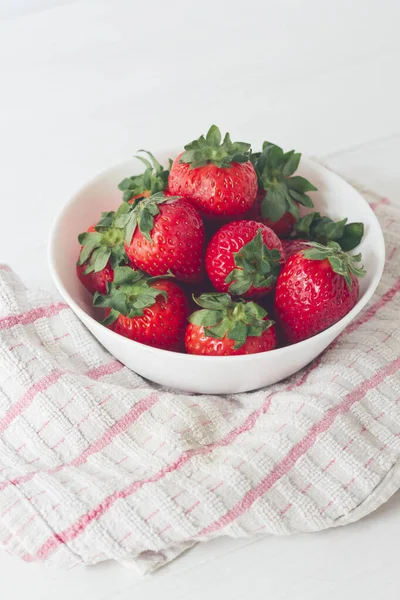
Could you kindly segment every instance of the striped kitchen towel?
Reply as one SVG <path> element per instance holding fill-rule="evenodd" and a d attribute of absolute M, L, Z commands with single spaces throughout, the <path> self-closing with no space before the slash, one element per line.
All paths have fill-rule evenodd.
<path fill-rule="evenodd" d="M 221 397 L 193 395 L 164 389 L 145 380 L 123 366 L 104 350 L 64 303 L 30 293 L 7 266 L 0 267 L 0 542 L 5 550 L 27 561 L 42 561 L 62 568 L 112 559 L 138 567 L 143 574 L 165 564 L 194 543 L 222 535 L 235 537 L 315 531 L 351 522 L 374 510 L 400 487 L 400 211 L 384 199 L 369 198 L 384 229 L 387 245 L 387 264 L 380 286 L 369 306 L 313 364 L 286 381 L 256 392 Z"/>

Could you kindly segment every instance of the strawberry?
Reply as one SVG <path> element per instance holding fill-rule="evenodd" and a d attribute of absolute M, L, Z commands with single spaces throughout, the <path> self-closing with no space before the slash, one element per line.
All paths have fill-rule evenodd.
<path fill-rule="evenodd" d="M 305 246 L 308 240 L 304 238 L 289 238 L 287 239 L 283 239 L 281 240 L 284 250 L 286 258 L 287 259 L 298 252 L 307 248 Z"/>
<path fill-rule="evenodd" d="M 182 196 L 188 199 L 206 216 L 214 218 L 220 218 L 238 215 L 242 215 L 248 211 L 254 203 L 257 191 L 257 176 L 254 168 L 249 159 L 250 144 L 239 142 L 232 143 L 229 134 L 226 134 L 222 143 L 220 130 L 214 124 L 209 130 L 206 137 L 202 136 L 198 139 L 185 146 L 185 151 L 178 156 L 172 165 L 168 181 L 168 186 L 171 193 Z"/>
<path fill-rule="evenodd" d="M 249 216 L 264 223 L 274 230 L 281 237 L 287 237 L 292 232 L 294 224 L 299 218 L 299 205 L 311 208 L 314 204 L 306 192 L 317 191 L 316 187 L 303 177 L 293 175 L 297 169 L 302 155 L 293 150 L 286 153 L 279 147 L 268 142 L 264 142 L 262 152 L 252 154 L 251 159 L 257 172 L 259 188 L 255 205 Z"/>
<path fill-rule="evenodd" d="M 113 282 L 107 283 L 107 294 L 95 294 L 93 302 L 94 306 L 106 308 L 106 317 L 103 324 L 119 334 L 141 343 L 163 349 L 177 351 L 183 348 L 183 340 L 188 314 L 188 303 L 185 294 L 177 284 L 170 279 L 155 279 L 124 265 L 115 269 Z"/>
<path fill-rule="evenodd" d="M 356 264 L 361 261 L 361 254 L 351 256 L 343 252 L 338 243 L 330 241 L 326 247 L 313 241 L 308 244 L 308 249 L 300 251 L 290 257 L 280 274 L 276 286 L 275 311 L 287 340 L 292 343 L 298 342 L 314 335 L 326 329 L 344 317 L 353 307 L 357 301 L 359 293 L 359 285 L 358 278 L 365 275 L 364 269 Z"/>
<path fill-rule="evenodd" d="M 288 237 L 293 230 L 296 220 L 295 216 L 290 212 L 286 212 L 281 218 L 274 222 L 269 218 L 264 218 L 262 214 L 262 203 L 266 196 L 266 191 L 260 188 L 257 194 L 256 199 L 254 204 L 250 210 L 245 216 L 249 219 L 254 220 L 265 224 L 269 227 L 282 239 Z"/>
<path fill-rule="evenodd" d="M 113 270 L 108 262 L 105 267 L 99 272 L 95 272 L 85 273 L 86 265 L 77 265 L 77 273 L 78 277 L 81 282 L 92 295 L 97 291 L 101 293 L 106 293 L 106 286 L 107 282 L 113 280 Z"/>
<path fill-rule="evenodd" d="M 163 191 L 167 188 L 168 182 L 169 170 L 164 169 L 162 166 L 150 152 L 143 150 L 139 150 L 139 152 L 145 152 L 148 156 L 150 160 L 137 155 L 136 158 L 144 164 L 146 168 L 142 174 L 129 177 L 120 182 L 118 187 L 123 193 L 123 201 L 126 202 L 142 197 L 148 197 L 155 193 Z"/>
<path fill-rule="evenodd" d="M 271 350 L 276 347 L 276 335 L 273 321 L 267 320 L 267 312 L 260 306 L 253 302 L 247 302 L 241 299 L 233 301 L 229 294 L 209 293 L 193 299 L 202 308 L 190 315 L 185 337 L 185 344 L 187 353 L 214 356 L 239 355 L 256 353 Z"/>
<path fill-rule="evenodd" d="M 81 245 L 81 249 L 77 265 L 77 273 L 80 280 L 92 295 L 96 292 L 105 293 L 107 281 L 113 281 L 113 271 L 116 266 L 129 262 L 124 247 L 124 234 L 123 230 L 115 226 L 115 212 L 105 212 L 97 224 L 90 227 L 86 232 L 79 235 L 78 240 Z"/>
<path fill-rule="evenodd" d="M 147 198 L 142 198 L 130 204 L 126 202 L 121 205 L 117 212 L 116 224 L 121 227 L 125 228 L 125 250 L 133 265 L 156 277 L 171 272 L 178 280 L 195 283 L 202 279 L 203 271 L 204 226 L 198 210 L 190 203 L 180 197 L 167 196 L 161 191 Z"/>
<path fill-rule="evenodd" d="M 254 298 L 267 294 L 273 289 L 284 260 L 284 253 L 281 241 L 273 231 L 264 224 L 245 220 L 233 222 L 223 226 L 212 238 L 206 250 L 206 270 L 211 282 L 218 292 L 227 292 L 247 298 Z"/>

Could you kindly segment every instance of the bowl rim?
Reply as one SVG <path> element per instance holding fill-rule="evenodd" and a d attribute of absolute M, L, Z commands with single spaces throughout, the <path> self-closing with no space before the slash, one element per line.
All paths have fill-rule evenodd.
<path fill-rule="evenodd" d="M 374 212 L 359 190 L 352 185 L 345 179 L 325 166 L 302 155 L 302 162 L 321 172 L 328 171 L 331 176 L 343 183 L 357 193 L 363 201 L 371 219 L 375 224 L 379 233 L 379 238 L 375 240 L 378 263 L 377 268 L 364 295 L 344 317 L 326 329 L 311 337 L 296 343 L 271 350 L 258 353 L 226 356 L 204 356 L 166 350 L 147 345 L 125 337 L 107 328 L 80 307 L 66 289 L 58 272 L 55 257 L 55 250 L 57 243 L 57 231 L 66 213 L 70 210 L 72 206 L 80 202 L 80 196 L 88 189 L 108 175 L 128 164 L 128 160 L 122 161 L 102 171 L 85 182 L 67 201 L 58 212 L 53 220 L 49 234 L 47 248 L 47 258 L 51 275 L 57 289 L 69 306 L 80 319 L 86 328 L 84 320 L 87 319 L 93 323 L 94 327 L 103 327 L 112 338 L 117 339 L 120 343 L 134 345 L 151 353 L 178 357 L 183 360 L 193 362 L 220 361 L 229 362 L 241 360 L 246 361 L 260 359 L 272 353 L 276 356 L 283 355 L 293 348 L 300 351 L 312 344 L 315 339 L 320 339 L 329 332 L 338 331 L 334 333 L 333 340 L 337 337 L 366 305 L 372 297 L 380 282 L 385 264 L 385 245 L 383 233 L 379 222 Z"/>

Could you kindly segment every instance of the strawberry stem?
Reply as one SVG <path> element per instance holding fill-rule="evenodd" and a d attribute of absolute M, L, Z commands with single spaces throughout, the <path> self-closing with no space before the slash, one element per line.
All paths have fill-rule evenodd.
<path fill-rule="evenodd" d="M 102 270 L 109 261 L 113 269 L 117 266 L 127 262 L 128 260 L 124 247 L 124 231 L 116 225 L 116 212 L 103 212 L 100 220 L 95 226 L 95 232 L 90 231 L 82 233 L 78 236 L 78 240 L 82 247 L 78 261 L 78 265 L 87 264 L 84 274 L 96 273 Z"/>
<path fill-rule="evenodd" d="M 206 293 L 197 297 L 193 296 L 193 299 L 202 309 L 191 314 L 189 318 L 190 323 L 204 328 L 205 336 L 217 339 L 229 338 L 235 341 L 234 349 L 238 349 L 243 346 L 249 336 L 259 336 L 275 323 L 266 319 L 267 313 L 262 307 L 253 302 L 247 302 L 242 299 L 232 300 L 229 294 L 223 293 Z"/>
<path fill-rule="evenodd" d="M 361 262 L 362 258 L 361 253 L 354 255 L 350 255 L 343 252 L 339 244 L 333 241 L 329 241 L 327 245 L 323 245 L 316 242 L 312 242 L 306 243 L 309 248 L 310 249 L 301 251 L 307 259 L 321 261 L 326 259 L 328 260 L 333 271 L 339 275 L 343 276 L 350 291 L 352 287 L 352 282 L 351 275 L 361 278 L 366 275 L 365 269 L 357 264 Z"/>
<path fill-rule="evenodd" d="M 127 203 L 123 203 L 118 209 L 116 215 L 116 225 L 124 231 L 125 240 L 128 245 L 131 243 L 133 235 L 137 227 L 145 238 L 150 242 L 153 241 L 150 234 L 154 226 L 154 219 L 160 212 L 158 207 L 160 204 L 180 198 L 176 196 L 165 196 L 163 192 L 158 192 L 147 198 L 141 198 L 134 201 L 133 204 Z"/>
<path fill-rule="evenodd" d="M 292 150 L 286 153 L 279 147 L 269 142 L 264 142 L 262 152 L 252 154 L 250 159 L 257 172 L 259 187 L 267 192 L 262 202 L 261 207 L 262 216 L 275 222 L 282 218 L 285 213 L 290 212 L 298 221 L 299 217 L 298 203 L 312 209 L 313 203 L 307 192 L 316 191 L 316 187 L 303 177 L 293 176 L 299 165 L 301 154 Z"/>
<path fill-rule="evenodd" d="M 252 286 L 257 289 L 266 288 L 273 286 L 277 279 L 281 268 L 280 262 L 282 258 L 280 252 L 275 248 L 270 250 L 263 241 L 261 227 L 254 238 L 242 247 L 239 251 L 234 253 L 234 261 L 236 268 L 232 270 L 226 278 L 226 283 L 230 283 L 229 289 L 230 293 L 239 296 L 246 293 Z"/>
<path fill-rule="evenodd" d="M 120 182 L 118 187 L 123 193 L 123 201 L 127 202 L 134 197 L 147 192 L 151 195 L 162 191 L 167 188 L 168 182 L 169 170 L 165 169 L 148 150 L 140 150 L 137 152 L 143 152 L 148 155 L 149 159 L 139 156 L 134 157 L 143 163 L 146 168 L 142 174 L 129 177 Z"/>
<path fill-rule="evenodd" d="M 360 242 L 364 234 L 364 226 L 362 222 L 348 223 L 346 218 L 336 222 L 326 216 L 322 216 L 317 212 L 312 212 L 301 218 L 295 225 L 294 230 L 297 236 L 303 239 L 307 239 L 313 241 L 326 245 L 328 241 L 335 241 L 339 244 L 343 251 L 349 251 L 356 247 Z"/>
<path fill-rule="evenodd" d="M 144 309 L 155 304 L 158 296 L 168 297 L 167 292 L 153 288 L 150 283 L 156 279 L 147 276 L 144 272 L 125 266 L 115 268 L 113 282 L 107 282 L 107 294 L 99 294 L 97 291 L 93 299 L 93 305 L 96 307 L 110 308 L 111 310 L 103 323 L 109 325 L 117 319 L 120 314 L 130 318 L 141 316 L 144 314 Z"/>
<path fill-rule="evenodd" d="M 198 168 L 212 163 L 222 168 L 227 168 L 231 167 L 233 163 L 243 163 L 248 161 L 250 157 L 250 144 L 241 142 L 232 142 L 229 133 L 226 133 L 222 142 L 221 132 L 217 126 L 212 125 L 205 137 L 204 135 L 184 146 L 185 152 L 181 155 L 180 162 L 185 164 L 189 164 L 191 169 Z"/>

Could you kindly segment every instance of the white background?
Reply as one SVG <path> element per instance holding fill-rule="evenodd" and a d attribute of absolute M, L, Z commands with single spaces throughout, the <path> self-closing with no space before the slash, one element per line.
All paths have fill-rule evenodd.
<path fill-rule="evenodd" d="M 233 138 L 258 143 L 265 139 L 323 158 L 330 166 L 400 202 L 400 140 L 399 37 L 400 3 L 396 0 L 280 0 L 238 1 L 136 0 L 0 0 L 0 192 L 1 212 L 0 261 L 10 263 L 30 285 L 51 287 L 46 261 L 46 237 L 53 217 L 78 186 L 102 169 L 132 155 L 141 146 L 155 151 L 168 147 L 178 147 L 202 133 L 214 122 L 231 131 Z M 194 549 L 154 576 L 141 579 L 133 572 L 113 564 L 60 572 L 22 563 L 4 553 L 0 554 L 0 595 L 7 600 L 62 600 L 76 597 L 91 600 L 219 599 L 326 600 L 399 599 L 398 542 L 400 535 L 400 496 L 396 496 L 385 506 L 361 522 L 342 529 L 286 538 L 270 538 L 249 542 L 218 540 Z"/>
<path fill-rule="evenodd" d="M 7 0 L 0 0 L 0 18 L 6 18 L 38 11 L 65 4 L 70 4 L 74 1 L 80 1 L 78 0 Z"/>

